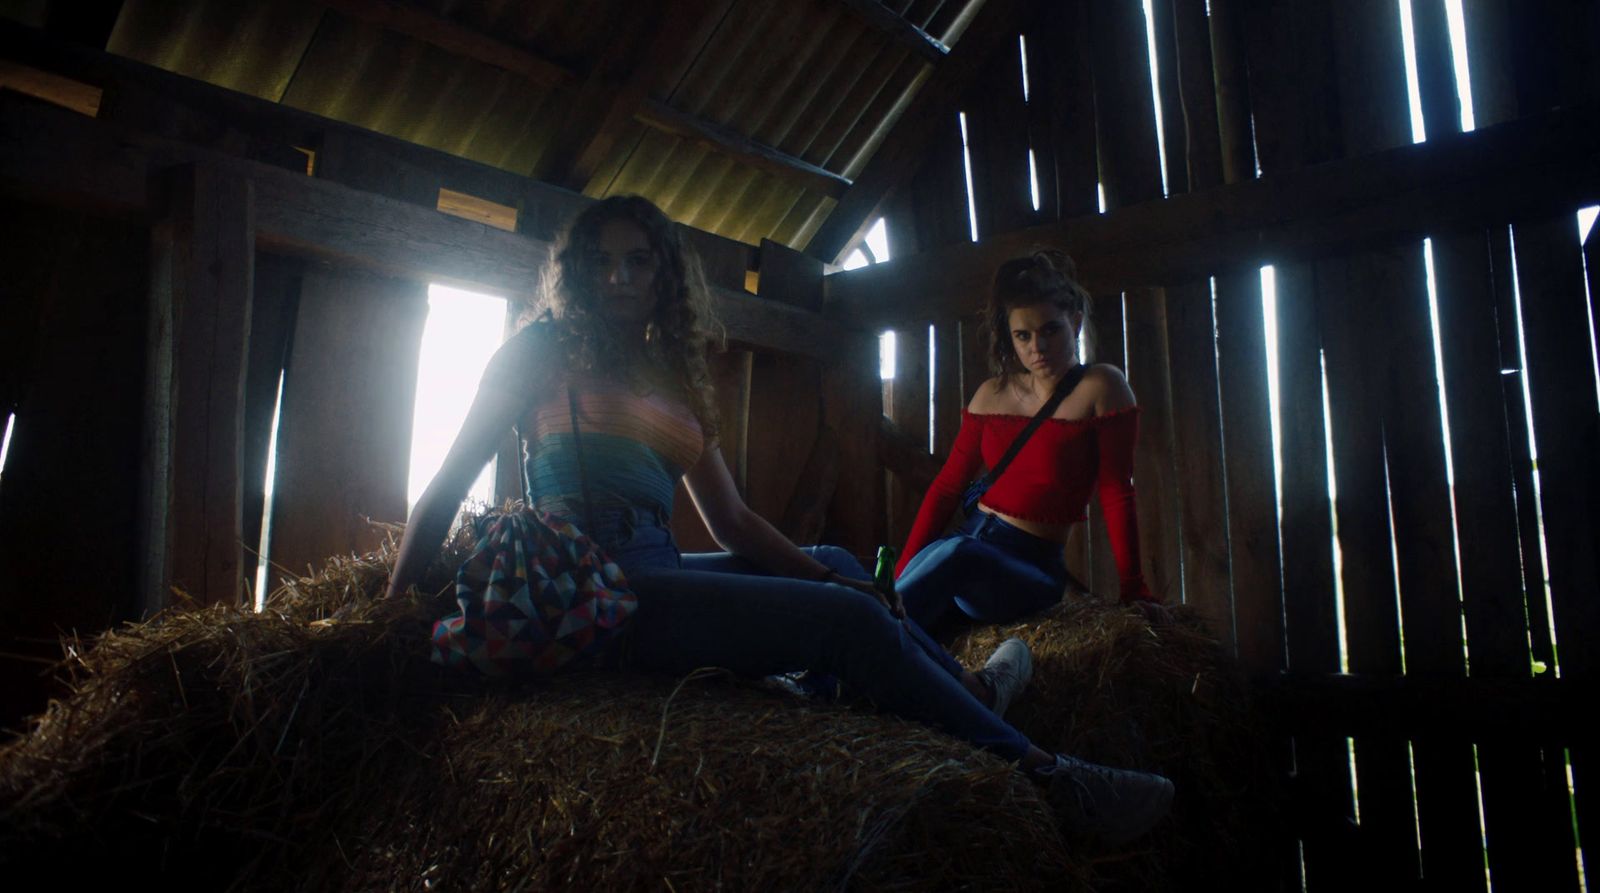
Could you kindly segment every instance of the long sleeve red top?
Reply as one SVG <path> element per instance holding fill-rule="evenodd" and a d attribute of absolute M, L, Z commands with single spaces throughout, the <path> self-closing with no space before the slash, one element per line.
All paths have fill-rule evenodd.
<path fill-rule="evenodd" d="M 1135 495 L 1132 479 L 1133 449 L 1137 434 L 1138 406 L 1132 407 L 1081 420 L 1049 419 L 1038 429 L 980 501 L 983 506 L 1012 517 L 1049 524 L 1068 524 L 1085 519 L 1090 488 L 1097 490 L 1119 574 L 1122 600 L 1154 600 L 1141 573 Z M 954 511 L 968 483 L 977 478 L 980 468 L 993 466 L 1028 422 L 1028 416 L 963 413 L 961 426 L 949 457 L 925 496 L 897 567 L 897 575 L 915 554 L 937 538 Z"/>

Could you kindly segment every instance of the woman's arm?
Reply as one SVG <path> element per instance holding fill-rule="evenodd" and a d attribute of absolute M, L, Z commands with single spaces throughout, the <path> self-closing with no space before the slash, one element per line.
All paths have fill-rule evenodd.
<path fill-rule="evenodd" d="M 493 455 L 499 441 L 531 404 L 533 391 L 529 384 L 545 379 L 540 370 L 548 363 L 541 349 L 547 341 L 530 327 L 506 342 L 490 360 L 467 415 L 441 467 L 413 508 L 402 538 L 386 596 L 403 594 L 424 572 L 440 546 L 473 481 Z"/>
<path fill-rule="evenodd" d="M 983 393 L 989 388 L 986 383 L 973 398 L 966 412 L 948 458 L 926 492 L 898 560 L 896 570 L 897 577 L 914 556 L 939 536 L 954 512 L 966 487 L 974 478 L 982 463 L 981 444 L 984 415 L 973 415 Z"/>
<path fill-rule="evenodd" d="M 904 610 L 897 597 L 891 605 L 869 583 L 842 577 L 797 547 L 765 519 L 748 507 L 739 494 L 718 446 L 714 443 L 707 445 L 700 459 L 685 477 L 688 492 L 714 540 L 724 549 L 774 574 L 802 579 L 839 583 L 875 596 L 897 616 L 904 617 Z"/>
<path fill-rule="evenodd" d="M 1138 428 L 1135 396 L 1124 375 L 1115 366 L 1096 364 L 1085 379 L 1095 387 L 1095 408 L 1097 416 L 1108 417 L 1098 420 L 1096 432 L 1099 448 L 1097 490 L 1119 575 L 1122 602 L 1155 601 L 1142 574 L 1138 532 L 1136 497 L 1133 481 L 1133 457 Z"/>

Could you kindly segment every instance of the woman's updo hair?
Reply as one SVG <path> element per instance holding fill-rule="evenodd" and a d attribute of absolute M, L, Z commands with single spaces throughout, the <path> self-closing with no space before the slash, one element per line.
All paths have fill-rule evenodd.
<path fill-rule="evenodd" d="M 1083 313 L 1083 326 L 1088 327 L 1091 304 L 1090 295 L 1077 280 L 1076 264 L 1067 253 L 1058 249 L 1039 249 L 1028 255 L 1005 261 L 997 269 L 989 297 L 985 319 L 990 331 L 989 363 L 992 374 L 1005 380 L 1024 373 L 1012 343 L 1008 315 L 1014 309 L 1048 303 L 1067 313 Z M 1085 355 L 1078 358 L 1080 362 L 1089 363 L 1093 337 L 1085 339 Z"/>

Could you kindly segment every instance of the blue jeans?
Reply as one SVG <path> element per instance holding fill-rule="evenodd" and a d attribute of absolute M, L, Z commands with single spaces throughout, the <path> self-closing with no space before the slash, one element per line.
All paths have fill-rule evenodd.
<path fill-rule="evenodd" d="M 909 617 L 938 637 L 972 622 L 1005 623 L 1042 611 L 1060 600 L 1068 579 L 1061 543 L 1037 537 L 993 515 L 976 511 L 954 534 L 927 545 L 908 562 L 896 583 Z"/>
<path fill-rule="evenodd" d="M 961 665 L 913 623 L 898 621 L 872 597 L 842 585 L 763 575 L 749 563 L 727 553 L 680 555 L 668 529 L 654 512 L 631 508 L 596 513 L 594 537 L 624 571 L 640 602 L 626 632 L 627 665 L 632 669 L 680 674 L 705 666 L 723 667 L 751 678 L 803 670 L 833 674 L 886 710 L 939 728 L 1008 759 L 1017 761 L 1027 752 L 1030 742 L 973 696 L 960 681 Z M 839 574 L 860 580 L 870 577 L 852 555 L 838 547 L 821 546 L 805 550 Z"/>

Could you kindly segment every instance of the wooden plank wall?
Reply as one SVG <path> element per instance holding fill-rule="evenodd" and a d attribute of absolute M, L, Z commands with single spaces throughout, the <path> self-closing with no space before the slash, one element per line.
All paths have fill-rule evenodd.
<path fill-rule="evenodd" d="M 1550 732 L 1492 735 L 1493 717 L 1397 720 L 1373 699 L 1353 702 L 1341 721 L 1305 722 L 1324 707 L 1327 680 L 1359 680 L 1372 693 L 1425 685 L 1463 693 L 1510 685 L 1528 702 L 1588 690 L 1599 618 L 1600 400 L 1592 319 L 1600 240 L 1581 244 L 1569 212 L 1466 230 L 1441 224 L 1428 239 L 1292 262 L 1096 296 L 1101 360 L 1124 366 L 1144 408 L 1136 471 L 1146 574 L 1160 594 L 1200 609 L 1247 666 L 1293 706 L 1273 755 L 1294 783 L 1285 836 L 1254 883 L 1330 891 L 1368 882 L 1453 889 L 1578 889 L 1577 828 L 1599 828 L 1594 742 L 1569 719 Z M 1009 85 L 1017 59 L 1008 46 L 991 60 L 967 118 L 978 239 L 1093 213 L 1097 183 L 1109 209 L 1161 200 L 1162 148 L 1168 194 L 1200 191 L 1409 145 L 1413 141 L 1402 16 L 1393 0 L 1154 0 L 1148 26 L 1139 4 L 1032 3 L 1025 18 L 1031 95 L 1020 109 Z M 1595 3 L 1547 4 L 1465 3 L 1469 69 L 1477 128 L 1595 100 L 1600 85 L 1592 43 L 1600 13 Z M 908 263 L 938 267 L 936 248 L 963 240 L 965 219 L 954 142 L 931 148 L 908 193 L 890 200 L 890 244 L 923 253 Z M 1446 2 L 1410 0 L 1412 47 L 1425 133 L 1435 139 L 1463 129 Z M 1094 516 L 1068 544 L 1069 563 L 1098 590 L 1116 591 Z M 963 331 L 968 360 L 936 359 L 933 379 L 962 378 L 965 399 L 976 382 L 970 358 L 985 342 Z M 901 481 L 891 473 L 891 527 L 917 502 L 910 462 Z M 1028 149 L 1035 157 L 1041 205 L 1023 204 Z M 888 407 L 897 422 L 926 424 L 925 407 Z M 875 317 L 924 326 L 911 309 Z M 1150 82 L 1150 44 L 1159 74 Z"/>

